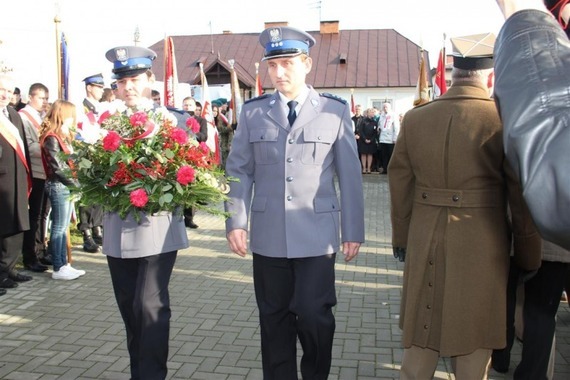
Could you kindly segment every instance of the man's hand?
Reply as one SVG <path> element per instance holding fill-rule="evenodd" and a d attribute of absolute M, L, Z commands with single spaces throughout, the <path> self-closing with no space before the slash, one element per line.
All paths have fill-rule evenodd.
<path fill-rule="evenodd" d="M 400 261 L 400 262 L 404 262 L 405 260 L 406 252 L 406 248 L 398 247 L 393 247 L 393 253 L 394 257 Z"/>
<path fill-rule="evenodd" d="M 361 243 L 359 242 L 343 242 L 343 248 L 342 246 L 343 253 L 345 257 L 345 262 L 349 262 L 350 261 L 358 254 Z"/>
<path fill-rule="evenodd" d="M 234 229 L 227 233 L 227 238 L 231 251 L 242 257 L 245 257 L 247 253 L 247 231 L 243 229 Z"/>

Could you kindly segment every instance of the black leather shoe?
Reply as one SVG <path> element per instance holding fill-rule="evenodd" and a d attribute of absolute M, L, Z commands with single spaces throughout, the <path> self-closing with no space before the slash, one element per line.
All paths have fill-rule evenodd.
<path fill-rule="evenodd" d="M 47 254 L 45 254 L 39 258 L 39 262 L 44 265 L 49 265 L 47 266 L 53 265 L 51 257 L 51 255 Z"/>
<path fill-rule="evenodd" d="M 199 226 L 192 221 L 193 220 L 185 219 L 185 226 L 192 229 L 197 229 Z"/>
<path fill-rule="evenodd" d="M 0 288 L 0 296 L 5 295 L 7 293 L 6 289 Z"/>
<path fill-rule="evenodd" d="M 24 282 L 32 280 L 33 278 L 32 276 L 26 275 L 18 272 L 14 270 L 15 271 L 10 272 L 8 277 L 13 281 L 18 282 Z"/>
<path fill-rule="evenodd" d="M 18 287 L 18 283 L 9 278 L 5 278 L 1 280 L 0 281 L 0 288 L 5 289 L 14 288 Z"/>
<path fill-rule="evenodd" d="M 41 273 L 47 271 L 48 267 L 45 265 L 41 264 L 38 262 L 30 265 L 24 265 L 25 269 L 26 269 L 33 272 Z"/>
<path fill-rule="evenodd" d="M 91 236 L 87 237 L 84 237 L 83 251 L 91 253 L 96 253 L 99 251 L 99 247 L 95 242 Z"/>
<path fill-rule="evenodd" d="M 97 245 L 102 246 L 103 242 L 102 228 L 100 226 L 98 227 L 93 227 L 92 232 L 92 237 L 94 241 Z"/>

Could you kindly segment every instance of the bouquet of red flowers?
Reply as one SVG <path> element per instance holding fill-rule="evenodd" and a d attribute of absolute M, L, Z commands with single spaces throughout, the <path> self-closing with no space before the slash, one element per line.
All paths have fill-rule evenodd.
<path fill-rule="evenodd" d="M 155 108 L 150 100 L 134 109 L 128 108 L 121 102 L 116 101 L 96 120 L 93 114 L 87 114 L 87 120 L 80 124 L 78 136 L 73 145 L 73 151 L 68 157 L 73 163 L 72 174 L 80 184 L 74 191 L 80 193 L 80 202 L 84 205 L 101 205 L 105 211 L 116 212 L 124 219 L 131 212 L 136 220 L 140 220 L 140 212 L 151 214 L 163 211 L 178 212 L 191 207 L 196 207 L 212 213 L 227 216 L 224 212 L 212 205 L 225 200 L 229 185 L 222 170 L 213 162 L 212 154 L 204 143 L 198 143 L 194 136 L 199 126 L 193 117 L 187 120 L 188 131 L 177 127 L 176 118 L 164 107 Z"/>

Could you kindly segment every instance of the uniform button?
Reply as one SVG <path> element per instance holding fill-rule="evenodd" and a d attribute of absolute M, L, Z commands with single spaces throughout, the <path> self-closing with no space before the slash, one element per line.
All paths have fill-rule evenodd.
<path fill-rule="evenodd" d="M 459 196 L 457 195 L 453 195 L 452 199 L 455 203 L 456 202 L 459 200 Z"/>
<path fill-rule="evenodd" d="M 429 287 L 432 287 L 433 285 L 430 281 L 428 284 Z"/>
<path fill-rule="evenodd" d="M 428 194 L 424 192 L 423 194 L 422 192 L 422 197 L 423 199 L 427 199 L 428 195 Z"/>
<path fill-rule="evenodd" d="M 317 139 L 320 140 L 322 139 L 321 136 L 318 136 Z"/>
<path fill-rule="evenodd" d="M 428 325 L 424 325 L 423 327 L 426 331 L 429 327 Z"/>
<path fill-rule="evenodd" d="M 427 305 L 426 307 L 429 311 L 431 309 L 431 305 Z"/>
<path fill-rule="evenodd" d="M 290 163 L 294 162 L 293 161 L 293 160 L 290 156 L 288 159 L 287 157 L 287 162 Z"/>
<path fill-rule="evenodd" d="M 433 265 L 433 261 L 431 259 L 429 262 L 429 265 Z"/>
<path fill-rule="evenodd" d="M 260 139 L 263 140 L 264 140 L 264 136 L 260 136 Z"/>
<path fill-rule="evenodd" d="M 287 183 L 288 182 L 292 182 L 293 180 L 293 178 L 294 177 L 290 176 L 286 178 Z"/>
<path fill-rule="evenodd" d="M 293 140 L 292 138 L 288 140 L 289 145 L 290 144 L 293 144 L 294 142 L 294 138 Z"/>
<path fill-rule="evenodd" d="M 286 199 L 289 201 L 290 201 L 294 198 L 290 195 L 288 195 Z"/>

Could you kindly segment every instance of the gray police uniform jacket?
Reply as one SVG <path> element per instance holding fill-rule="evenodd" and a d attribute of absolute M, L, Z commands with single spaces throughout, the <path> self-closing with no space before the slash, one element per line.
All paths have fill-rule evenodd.
<path fill-rule="evenodd" d="M 227 176 L 238 178 L 239 182 L 232 182 L 226 209 L 232 216 L 226 220 L 226 230 L 241 229 L 248 230 L 248 217 L 251 213 L 250 230 L 250 248 L 252 252 L 268 257 L 292 258 L 311 257 L 334 253 L 339 251 L 341 241 L 364 242 L 364 215 L 362 179 L 350 112 L 346 102 L 331 95 L 320 94 L 310 87 L 310 92 L 300 110 L 292 128 L 288 124 L 286 108 L 277 92 L 250 100 L 243 105 L 226 166 Z M 337 182 L 340 192 L 340 203 L 336 188 Z"/>
<path fill-rule="evenodd" d="M 103 217 L 104 239 L 102 249 L 105 255 L 117 258 L 140 258 L 178 250 L 188 248 L 189 243 L 183 217 L 181 214 L 175 214 L 168 212 L 162 212 L 152 215 L 144 215 L 139 223 L 134 220 L 130 214 L 125 219 L 121 219 L 117 213 L 106 212 Z M 187 130 L 185 122 L 189 115 L 185 111 L 168 107 L 169 111 L 176 117 L 178 127 Z"/>
<path fill-rule="evenodd" d="M 125 219 L 121 219 L 117 213 L 106 212 L 103 217 L 103 224 L 104 236 L 102 249 L 104 254 L 111 257 L 127 259 L 145 257 L 178 250 L 188 248 L 189 243 L 182 215 L 166 212 L 162 212 L 152 215 L 146 215 L 142 216 L 140 223 L 134 220 L 130 214 Z"/>

